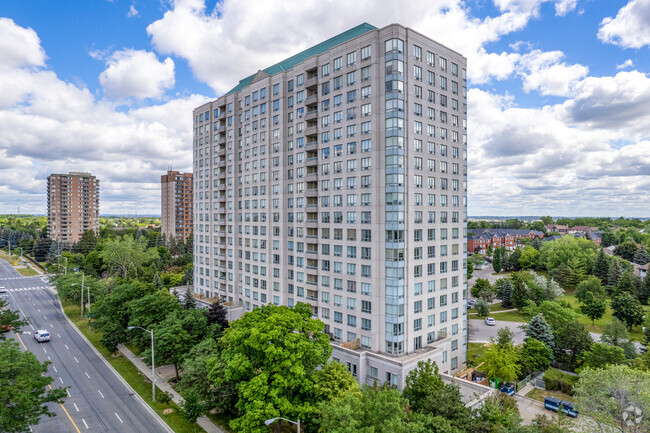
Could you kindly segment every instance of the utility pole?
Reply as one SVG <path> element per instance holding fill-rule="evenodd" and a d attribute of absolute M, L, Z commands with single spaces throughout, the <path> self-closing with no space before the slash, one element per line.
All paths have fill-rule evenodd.
<path fill-rule="evenodd" d="M 90 288 L 87 288 L 88 304 L 88 316 L 89 332 L 92 332 L 91 323 L 90 309 L 91 305 L 90 296 Z M 84 275 L 84 274 L 82 271 L 82 280 Z"/>
<path fill-rule="evenodd" d="M 81 319 L 83 319 L 83 299 L 84 281 L 85 274 L 82 272 L 82 284 L 81 284 L 80 309 Z"/>

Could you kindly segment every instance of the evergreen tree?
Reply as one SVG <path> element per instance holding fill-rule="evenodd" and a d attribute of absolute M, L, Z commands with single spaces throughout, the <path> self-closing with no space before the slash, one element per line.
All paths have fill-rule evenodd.
<path fill-rule="evenodd" d="M 502 265 L 500 249 L 497 249 L 497 251 L 494 255 L 493 260 L 493 268 L 495 272 L 495 273 L 499 273 L 502 269 Z"/>
<path fill-rule="evenodd" d="M 634 255 L 633 262 L 639 265 L 644 265 L 650 261 L 650 257 L 645 246 L 641 246 Z"/>
<path fill-rule="evenodd" d="M 528 298 L 527 295 L 527 285 L 523 280 L 519 279 L 513 282 L 513 286 L 511 298 L 512 307 L 520 309 L 524 307 Z"/>
<path fill-rule="evenodd" d="M 188 287 L 183 297 L 183 308 L 187 310 L 191 309 L 196 308 L 196 301 L 192 295 L 191 291 L 190 291 L 189 287 Z"/>
<path fill-rule="evenodd" d="M 600 279 L 603 284 L 607 284 L 608 282 L 609 266 L 609 262 L 608 258 L 604 252 L 602 247 L 598 256 L 595 262 L 594 269 L 594 274 Z"/>
<path fill-rule="evenodd" d="M 229 324 L 227 317 L 227 309 L 222 303 L 218 301 L 211 304 L 207 311 L 207 319 L 208 325 L 214 324 L 218 324 L 222 329 L 228 328 Z"/>
<path fill-rule="evenodd" d="M 643 308 L 635 296 L 632 295 L 627 292 L 622 292 L 611 298 L 611 305 L 613 310 L 613 316 L 626 324 L 630 330 L 636 325 L 640 325 L 643 321 L 644 313 Z"/>
<path fill-rule="evenodd" d="M 511 280 L 509 278 L 498 280 L 503 282 L 501 285 L 501 290 L 502 308 L 512 308 L 512 292 L 513 288 Z"/>
<path fill-rule="evenodd" d="M 156 272 L 152 283 L 153 283 L 154 287 L 159 290 L 164 288 L 164 286 L 160 278 L 159 272 Z"/>
<path fill-rule="evenodd" d="M 531 246 L 537 250 L 540 251 L 542 247 L 542 241 L 541 239 L 536 237 L 531 243 Z"/>
<path fill-rule="evenodd" d="M 591 292 L 587 292 L 584 298 L 584 303 L 580 306 L 581 312 L 592 320 L 592 327 L 594 324 L 596 319 L 599 319 L 603 317 L 606 311 L 606 299 L 601 296 L 596 296 Z"/>
<path fill-rule="evenodd" d="M 627 292 L 636 297 L 637 290 L 636 283 L 632 272 L 626 271 L 620 277 L 616 286 L 616 293 Z"/>
<path fill-rule="evenodd" d="M 553 333 L 550 326 L 546 321 L 543 314 L 540 313 L 533 317 L 529 322 L 524 331 L 527 337 L 536 339 L 544 343 L 552 349 L 554 348 L 554 338 Z"/>
<path fill-rule="evenodd" d="M 647 305 L 650 299 L 650 276 L 646 276 L 644 280 L 639 286 L 638 294 L 638 298 L 641 303 L 645 305 Z"/>
<path fill-rule="evenodd" d="M 586 274 L 584 266 L 580 260 L 576 258 L 571 258 L 567 264 L 568 267 L 565 278 L 565 287 L 568 289 L 575 289 L 578 284 L 583 280 Z"/>
<path fill-rule="evenodd" d="M 615 259 L 612 259 L 609 267 L 608 274 L 608 285 L 616 286 L 620 277 L 621 277 L 622 271 L 619 261 Z"/>

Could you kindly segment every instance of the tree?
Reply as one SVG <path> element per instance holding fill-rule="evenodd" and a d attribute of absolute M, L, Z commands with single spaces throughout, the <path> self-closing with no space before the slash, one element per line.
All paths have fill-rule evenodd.
<path fill-rule="evenodd" d="M 623 272 L 617 283 L 616 288 L 616 293 L 627 292 L 636 297 L 637 291 L 636 280 L 635 282 L 634 276 L 631 272 L 627 271 Z"/>
<path fill-rule="evenodd" d="M 540 253 L 537 249 L 532 246 L 527 246 L 522 253 L 519 259 L 519 264 L 522 269 L 532 269 L 537 267 Z"/>
<path fill-rule="evenodd" d="M 143 265 L 151 262 L 158 258 L 158 251 L 154 248 L 147 248 L 146 239 L 142 238 L 138 242 L 130 235 L 125 235 L 121 238 L 107 239 L 104 243 L 104 247 L 100 254 L 101 258 L 107 266 L 110 272 L 114 275 L 118 275 L 125 279 L 129 275 L 137 275 Z"/>
<path fill-rule="evenodd" d="M 486 253 L 488 257 L 491 257 L 493 254 L 494 250 L 492 244 L 490 243 L 487 248 Z M 496 270 L 495 268 L 495 272 L 497 272 Z"/>
<path fill-rule="evenodd" d="M 488 302 L 492 300 L 494 296 L 493 290 L 491 285 L 487 279 L 478 278 L 471 290 L 471 293 L 474 298 L 483 298 Z"/>
<path fill-rule="evenodd" d="M 575 295 L 578 301 L 584 303 L 586 299 L 586 295 L 589 291 L 596 297 L 603 297 L 607 294 L 602 286 L 601 281 L 598 277 L 591 275 L 584 279 L 576 286 Z"/>
<path fill-rule="evenodd" d="M 323 332 L 324 324 L 319 320 L 313 319 L 310 306 L 300 303 L 293 308 L 269 304 L 246 313 L 236 321 L 232 322 L 220 340 L 223 347 L 220 357 L 210 359 L 208 363 L 210 370 L 209 376 L 217 388 L 229 383 L 236 387 L 239 399 L 236 406 L 240 416 L 229 423 L 235 431 L 259 433 L 266 431 L 261 427 L 264 420 L 279 416 L 295 419 L 303 419 L 314 410 L 313 387 L 313 376 L 317 366 L 325 364 L 331 352 L 328 335 Z"/>
<path fill-rule="evenodd" d="M 602 343 L 593 343 L 588 351 L 583 351 L 582 356 L 583 362 L 582 367 L 601 368 L 610 365 L 618 365 L 627 363 L 624 351 L 619 347 L 609 345 Z"/>
<path fill-rule="evenodd" d="M 402 395 L 409 400 L 410 408 L 417 412 L 449 420 L 454 427 L 464 430 L 468 420 L 471 416 L 471 411 L 464 405 L 458 386 L 445 383 L 438 372 L 438 366 L 431 360 L 418 362 L 417 368 L 409 372 L 406 378 L 406 385 Z"/>
<path fill-rule="evenodd" d="M 473 277 L 474 265 L 471 261 L 468 261 L 467 266 L 467 278 L 468 280 L 472 278 Z"/>
<path fill-rule="evenodd" d="M 496 253 L 494 254 L 492 266 L 493 266 L 493 270 L 498 274 L 502 269 L 502 255 L 500 251 L 500 249 L 497 249 Z M 489 250 L 488 251 L 488 255 L 490 255 Z"/>
<path fill-rule="evenodd" d="M 206 337 L 198 344 L 193 347 L 185 357 L 182 366 L 182 374 L 181 379 L 177 386 L 177 390 L 182 393 L 192 390 L 196 392 L 200 399 L 204 404 L 207 411 L 217 407 L 225 411 L 231 410 L 236 403 L 236 390 L 232 387 L 227 386 L 221 389 L 216 389 L 213 383 L 208 377 L 209 370 L 207 361 L 211 358 L 218 356 L 218 346 L 216 341 L 211 337 Z"/>
<path fill-rule="evenodd" d="M 490 312 L 489 307 L 487 303 L 484 298 L 478 298 L 475 305 L 475 308 L 479 317 L 484 317 L 488 316 Z"/>
<path fill-rule="evenodd" d="M 646 414 L 650 413 L 650 399 L 647 392 L 650 388 L 650 373 L 633 369 L 622 365 L 613 365 L 600 369 L 585 368 L 580 374 L 580 378 L 575 388 L 575 397 L 583 419 L 587 422 L 594 422 L 597 428 L 592 427 L 590 431 L 610 431 L 614 425 L 620 433 L 650 431 L 650 419 Z"/>
<path fill-rule="evenodd" d="M 650 352 L 649 348 L 650 342 L 650 314 L 648 314 L 645 319 L 644 324 L 644 343 L 646 347 L 646 352 Z"/>
<path fill-rule="evenodd" d="M 615 248 L 614 254 L 624 259 L 629 261 L 633 261 L 635 255 L 639 247 L 636 242 L 632 239 L 627 239 L 622 243 Z"/>
<path fill-rule="evenodd" d="M 522 370 L 526 373 L 540 372 L 548 369 L 553 358 L 553 351 L 547 344 L 533 338 L 527 338 L 522 347 L 520 353 L 520 362 Z"/>
<path fill-rule="evenodd" d="M 512 289 L 513 289 L 511 281 L 509 278 L 504 278 L 497 281 L 494 286 L 498 293 L 500 292 L 501 303 L 503 308 L 512 308 Z"/>
<path fill-rule="evenodd" d="M 56 402 L 66 396 L 65 388 L 48 388 L 54 379 L 46 375 L 50 362 L 40 363 L 33 353 L 26 351 L 21 351 L 19 345 L 13 340 L 0 341 L 0 431 L 9 433 L 29 431 L 31 425 L 37 425 L 44 414 L 50 417 L 57 415 L 50 411 L 47 404 Z"/>
<path fill-rule="evenodd" d="M 359 392 L 360 388 L 354 376 L 348 370 L 345 366 L 337 361 L 329 361 L 320 369 L 315 371 L 313 376 L 314 388 L 314 394 L 316 401 L 333 401 L 342 397 L 349 392 Z"/>
<path fill-rule="evenodd" d="M 584 298 L 584 302 L 580 306 L 581 312 L 592 320 L 592 327 L 595 323 L 595 320 L 603 317 L 606 311 L 606 299 L 603 295 L 595 296 L 592 292 L 588 292 Z"/>
<path fill-rule="evenodd" d="M 539 260 L 540 265 L 546 268 L 549 272 L 563 264 L 568 266 L 570 260 L 574 259 L 580 262 L 587 273 L 590 273 L 593 268 L 598 252 L 598 248 L 592 241 L 582 238 L 578 238 L 571 236 L 563 236 L 563 237 L 543 244 Z"/>
<path fill-rule="evenodd" d="M 512 382 L 519 377 L 521 370 L 519 363 L 519 355 L 516 349 L 513 345 L 501 346 L 497 344 L 492 344 L 485 352 L 483 356 L 483 365 L 480 369 L 489 377 L 499 378 L 503 381 L 508 382 Z"/>
<path fill-rule="evenodd" d="M 550 216 L 543 216 L 539 219 L 544 223 L 542 224 L 548 225 L 552 225 L 554 222 L 553 218 Z"/>
<path fill-rule="evenodd" d="M 507 271 L 516 271 L 520 270 L 520 266 L 519 261 L 522 253 L 522 249 L 520 247 L 516 247 L 511 253 L 507 254 L 505 247 L 501 247 L 504 255 L 502 259 L 504 269 Z"/>
<path fill-rule="evenodd" d="M 29 322 L 26 320 L 21 320 L 20 317 L 19 311 L 11 310 L 8 309 L 9 302 L 1 297 L 0 300 L 0 342 L 6 339 L 4 334 L 12 330 L 17 331 L 23 326 L 27 325 Z"/>
<path fill-rule="evenodd" d="M 508 326 L 498 329 L 496 343 L 498 346 L 503 348 L 514 345 L 514 334 Z"/>
<path fill-rule="evenodd" d="M 193 296 L 191 292 L 189 287 L 188 287 L 183 297 L 183 308 L 187 310 L 190 309 L 195 309 L 196 307 L 196 301 Z"/>
<path fill-rule="evenodd" d="M 408 400 L 402 396 L 401 391 L 386 384 L 382 386 L 370 386 L 364 385 L 360 392 L 349 392 L 341 398 L 331 402 L 321 402 L 318 408 L 320 413 L 319 432 L 324 433 L 349 433 L 362 432 L 385 433 L 406 433 L 413 432 L 424 433 L 425 429 L 421 421 L 414 417 L 413 413 L 408 410 Z"/>
<path fill-rule="evenodd" d="M 640 302 L 645 305 L 649 304 L 650 298 L 650 276 L 646 276 L 639 286 L 637 296 Z"/>
<path fill-rule="evenodd" d="M 546 344 L 549 348 L 553 349 L 555 345 L 553 333 L 550 326 L 546 321 L 544 315 L 540 313 L 534 316 L 525 327 L 524 331 L 527 337 L 540 341 Z"/>
<path fill-rule="evenodd" d="M 181 408 L 183 416 L 185 419 L 194 424 L 194 430 L 196 433 L 196 421 L 199 417 L 203 415 L 205 410 L 203 402 L 200 399 L 200 397 L 197 392 L 193 390 L 188 390 L 183 396 L 184 400 L 181 404 Z"/>
<path fill-rule="evenodd" d="M 566 368 L 571 369 L 575 369 L 577 365 L 577 361 L 580 354 L 591 347 L 593 340 L 589 333 L 583 324 L 577 321 L 573 321 L 554 331 L 555 339 L 554 357 L 556 361 Z"/>
<path fill-rule="evenodd" d="M 520 278 L 512 277 L 512 292 L 511 299 L 512 307 L 520 309 L 526 305 L 527 297 L 527 286 L 524 280 Z"/>
<path fill-rule="evenodd" d="M 604 248 L 601 248 L 598 256 L 595 262 L 594 267 L 594 275 L 600 279 L 602 283 L 606 284 L 608 281 L 609 264 L 609 260 L 607 256 L 604 252 Z"/>
<path fill-rule="evenodd" d="M 541 239 L 537 237 L 535 237 L 532 241 L 530 245 L 538 251 L 542 251 L 541 250 L 543 243 Z M 539 260 L 537 258 L 537 264 L 539 264 Z"/>
<path fill-rule="evenodd" d="M 220 301 L 216 301 L 210 305 L 206 312 L 207 318 L 207 323 L 210 325 L 215 324 L 219 326 L 222 331 L 229 327 L 229 323 L 227 317 L 227 309 Z"/>
<path fill-rule="evenodd" d="M 646 247 L 642 245 L 643 246 L 639 246 L 639 248 L 635 254 L 633 260 L 633 262 L 639 265 L 643 265 L 647 264 L 650 260 L 650 255 L 649 255 Z"/>
<path fill-rule="evenodd" d="M 622 292 L 612 297 L 611 304 L 613 311 L 613 316 L 619 319 L 627 325 L 629 330 L 631 330 L 633 326 L 642 324 L 643 322 L 644 313 L 643 308 L 638 300 L 629 293 L 627 292 Z"/>
<path fill-rule="evenodd" d="M 481 406 L 475 411 L 475 415 L 472 421 L 473 427 L 470 431 L 478 433 L 487 433 L 510 432 L 520 424 L 521 420 L 516 400 L 503 393 L 498 393 L 495 395 L 487 398 Z"/>
<path fill-rule="evenodd" d="M 615 245 L 618 243 L 616 235 L 610 228 L 606 228 L 601 234 L 601 244 L 603 247 L 607 247 Z"/>
<path fill-rule="evenodd" d="M 614 318 L 606 324 L 601 336 L 600 341 L 607 344 L 623 349 L 628 358 L 633 358 L 636 354 L 636 349 L 634 344 L 630 339 L 630 335 L 626 328 L 626 326 L 616 318 Z"/>
<path fill-rule="evenodd" d="M 528 311 L 530 317 L 541 313 L 546 321 L 550 326 L 554 333 L 558 333 L 558 330 L 572 322 L 579 319 L 579 314 L 577 313 L 571 308 L 556 301 L 544 301 L 537 307 Z"/>
<path fill-rule="evenodd" d="M 575 289 L 578 284 L 583 280 L 586 274 L 584 266 L 581 261 L 576 258 L 571 258 L 567 263 L 567 270 L 565 278 L 565 287 L 568 289 Z"/>
<path fill-rule="evenodd" d="M 77 244 L 77 248 L 80 253 L 86 255 L 95 249 L 98 242 L 98 238 L 93 230 L 87 230 L 82 236 Z"/>
<path fill-rule="evenodd" d="M 623 272 L 621 266 L 620 261 L 613 258 L 611 258 L 610 265 L 608 273 L 607 282 L 608 280 L 608 285 L 613 286 L 617 286 L 618 281 L 621 276 L 622 272 Z"/>

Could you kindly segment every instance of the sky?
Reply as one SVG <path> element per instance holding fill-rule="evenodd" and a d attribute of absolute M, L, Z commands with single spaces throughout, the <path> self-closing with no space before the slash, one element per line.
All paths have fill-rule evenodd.
<path fill-rule="evenodd" d="M 468 60 L 468 215 L 521 215 L 650 217 L 650 0 L 272 0 L 57 0 L 1 0 L 0 5 L 0 213 L 46 214 L 46 179 L 49 174 L 88 170 L 99 178 L 101 185 L 101 214 L 160 214 L 160 175 L 170 168 L 182 171 L 192 170 L 192 109 L 223 94 L 236 85 L 240 79 L 363 22 L 379 27 L 398 22 L 464 54 Z"/>

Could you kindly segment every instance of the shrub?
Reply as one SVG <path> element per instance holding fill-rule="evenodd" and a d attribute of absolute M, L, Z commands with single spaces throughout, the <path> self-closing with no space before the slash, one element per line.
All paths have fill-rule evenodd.
<path fill-rule="evenodd" d="M 545 373 L 543 378 L 546 390 L 551 391 L 559 391 L 572 396 L 574 392 L 574 386 L 577 384 L 579 377 L 567 374 L 555 368 L 549 368 Z"/>

